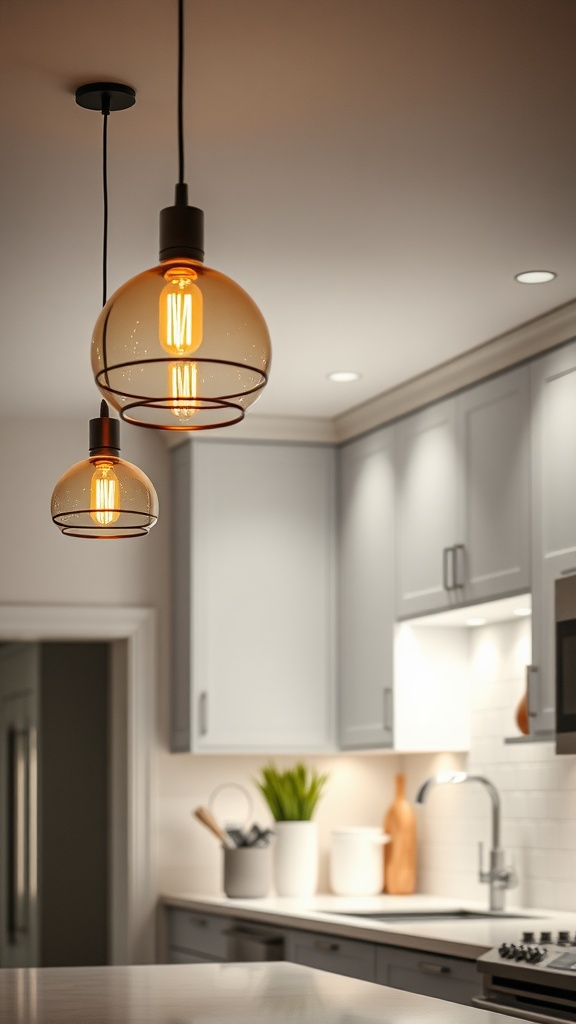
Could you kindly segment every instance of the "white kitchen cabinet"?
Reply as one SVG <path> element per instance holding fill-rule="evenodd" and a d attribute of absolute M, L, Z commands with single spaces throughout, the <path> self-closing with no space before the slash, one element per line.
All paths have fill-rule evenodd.
<path fill-rule="evenodd" d="M 393 742 L 393 668 L 395 610 L 394 563 L 394 504 L 395 500 L 393 428 L 385 428 L 345 446 L 339 453 L 339 521 L 338 530 L 339 574 L 339 682 L 340 744 L 343 749 L 358 749 L 364 747 L 390 747 Z"/>
<path fill-rule="evenodd" d="M 530 539 L 529 394 L 527 369 L 522 367 L 489 380 L 458 395 L 417 412 L 399 424 L 398 467 L 398 572 L 397 614 L 401 618 L 409 618 L 463 604 L 477 603 L 519 593 L 530 588 Z"/>
<path fill-rule="evenodd" d="M 372 943 L 303 931 L 286 931 L 285 936 L 284 958 L 288 961 L 366 981 L 376 981 L 376 947 Z"/>
<path fill-rule="evenodd" d="M 173 509 L 173 749 L 200 752 L 328 751 L 334 749 L 333 675 L 334 671 L 335 451 L 327 446 L 201 440 L 180 446 L 172 451 Z"/>
<path fill-rule="evenodd" d="M 376 969 L 376 981 L 380 984 L 467 1005 L 472 1005 L 472 998 L 481 993 L 482 985 L 475 961 L 442 955 L 385 946 L 379 946 L 377 950 Z"/>
<path fill-rule="evenodd" d="M 557 577 L 576 572 L 576 343 L 573 342 L 534 361 L 531 367 L 532 399 L 533 504 L 533 575 L 532 604 L 533 614 L 532 659 L 533 665 L 529 675 L 529 699 L 530 733 L 536 737 L 551 734 L 554 729 L 555 699 L 555 650 L 554 583 Z"/>

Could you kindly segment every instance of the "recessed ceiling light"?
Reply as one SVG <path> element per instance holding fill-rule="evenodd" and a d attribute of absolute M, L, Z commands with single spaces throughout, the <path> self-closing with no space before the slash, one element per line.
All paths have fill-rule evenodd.
<path fill-rule="evenodd" d="M 514 276 L 515 280 L 524 284 L 533 284 L 546 283 L 551 281 L 557 276 L 555 272 L 544 270 L 533 270 L 531 271 L 522 272 Z"/>
<path fill-rule="evenodd" d="M 471 626 L 480 626 L 486 624 L 487 620 L 484 618 L 476 617 L 472 617 L 466 620 L 466 625 Z"/>
<path fill-rule="evenodd" d="M 531 616 L 531 609 L 526 607 L 519 607 L 514 609 L 513 613 L 515 616 L 522 617 Z"/>
<path fill-rule="evenodd" d="M 353 382 L 359 379 L 361 375 L 359 373 L 351 371 L 339 371 L 328 374 L 328 379 L 332 381 L 332 382 L 341 383 Z"/>

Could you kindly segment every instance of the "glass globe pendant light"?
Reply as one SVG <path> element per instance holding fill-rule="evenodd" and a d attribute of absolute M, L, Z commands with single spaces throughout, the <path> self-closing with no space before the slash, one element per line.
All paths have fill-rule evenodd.
<path fill-rule="evenodd" d="M 139 468 L 120 458 L 119 434 L 120 420 L 110 418 L 107 403 L 101 401 L 100 417 L 89 420 L 89 458 L 72 466 L 59 480 L 52 495 L 51 506 L 52 518 L 63 534 L 70 536 L 107 539 L 135 537 L 146 535 L 158 519 L 158 499 L 151 481 Z"/>
<path fill-rule="evenodd" d="M 100 417 L 89 420 L 89 458 L 72 466 L 59 480 L 52 494 L 51 505 L 52 520 L 66 536 L 111 539 L 145 536 L 158 520 L 158 499 L 153 484 L 139 468 L 120 458 L 119 420 L 110 418 L 107 402 L 101 401 Z M 106 299 L 108 198 L 107 181 L 107 120 L 111 109 L 125 109 L 135 103 L 135 92 L 130 87 L 109 83 L 97 83 L 77 89 L 76 99 L 80 106 L 101 111 L 103 115 L 103 185 L 104 207 L 103 260 L 103 303 Z"/>
<path fill-rule="evenodd" d="M 175 205 L 160 211 L 160 264 L 134 277 L 115 292 L 103 308 L 93 331 L 91 358 L 95 381 L 101 393 L 126 421 L 142 426 L 168 430 L 193 431 L 227 426 L 240 421 L 267 383 L 271 354 L 269 333 L 262 314 L 248 294 L 230 278 L 204 265 L 203 210 L 188 205 L 188 193 L 184 178 L 183 114 L 183 0 L 178 0 L 178 132 L 179 178 L 175 192 Z"/>

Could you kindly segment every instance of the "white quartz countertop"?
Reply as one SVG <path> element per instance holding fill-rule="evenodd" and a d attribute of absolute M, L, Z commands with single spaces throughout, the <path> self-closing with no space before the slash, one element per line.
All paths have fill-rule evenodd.
<path fill-rule="evenodd" d="M 576 911 L 572 913 L 510 906 L 503 915 L 454 919 L 438 917 L 377 920 L 359 915 L 370 913 L 390 913 L 447 912 L 463 909 L 480 914 L 487 913 L 486 904 L 416 894 L 408 896 L 341 897 L 330 895 L 318 895 L 308 900 L 273 897 L 244 900 L 179 893 L 163 896 L 163 904 L 206 913 L 213 913 L 288 928 L 302 929 L 382 944 L 446 954 L 472 960 L 503 941 L 520 942 L 523 931 L 534 931 L 537 941 L 541 931 L 552 931 L 553 940 L 559 929 L 569 930 L 573 938 L 576 931 Z"/>
<path fill-rule="evenodd" d="M 518 1024 L 518 1019 L 483 1010 L 443 1001 L 288 963 L 248 963 L 244 964 L 164 965 L 122 967 L 2 969 L 0 985 L 0 1024 L 292 1024 L 416 1024 Z"/>

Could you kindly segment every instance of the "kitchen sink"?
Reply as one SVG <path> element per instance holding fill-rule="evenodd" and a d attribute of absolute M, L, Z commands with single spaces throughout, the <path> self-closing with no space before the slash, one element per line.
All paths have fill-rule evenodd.
<path fill-rule="evenodd" d="M 374 921 L 401 922 L 405 921 L 422 922 L 439 920 L 446 921 L 468 920 L 511 919 L 518 919 L 527 918 L 536 919 L 533 915 L 513 912 L 503 912 L 477 911 L 457 908 L 450 910 L 398 910 L 368 912 L 362 911 L 328 911 L 328 913 L 367 919 Z"/>

